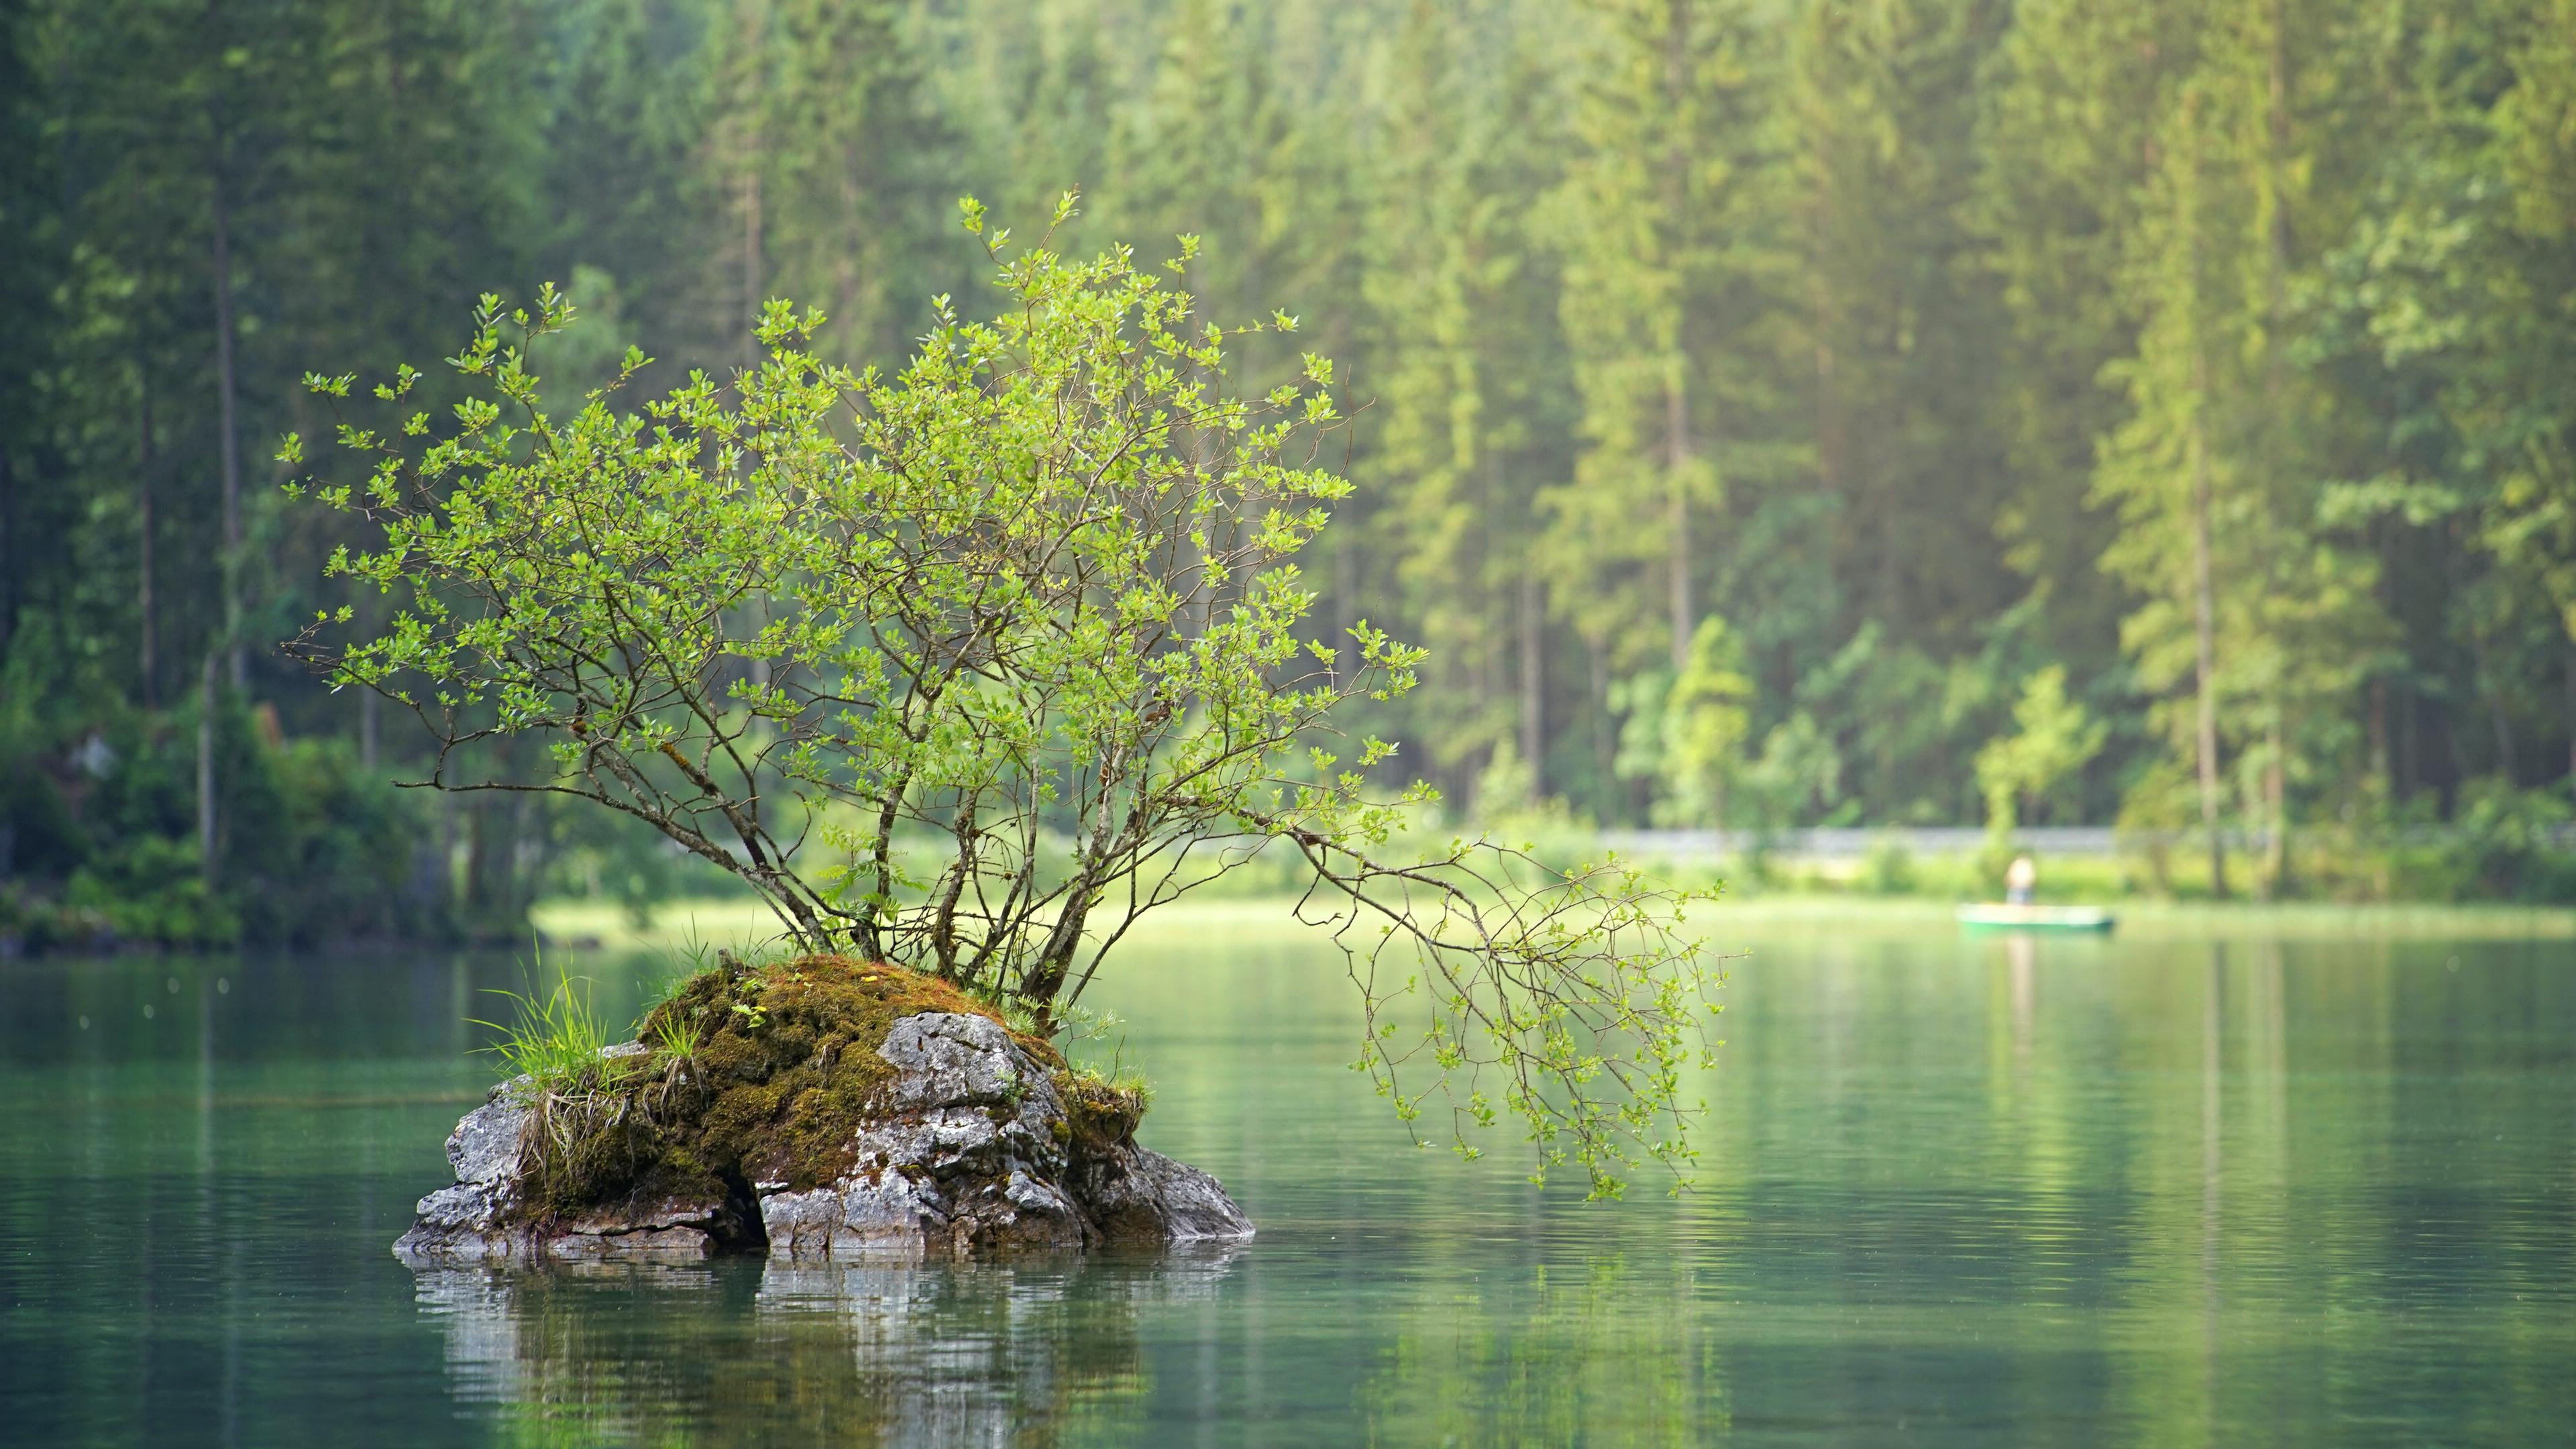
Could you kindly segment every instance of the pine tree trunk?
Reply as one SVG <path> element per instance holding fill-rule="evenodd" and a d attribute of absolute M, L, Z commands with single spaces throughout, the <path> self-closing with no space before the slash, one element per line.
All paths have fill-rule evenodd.
<path fill-rule="evenodd" d="M 2290 119 L 2287 98 L 2286 15 L 2282 0 L 2272 0 L 2268 8 L 2267 85 L 2268 153 L 2266 187 L 2271 206 L 2266 274 L 2267 461 L 2272 487 L 2278 490 L 2287 471 L 2285 376 L 2287 328 L 2286 284 L 2291 260 L 2288 178 Z M 2277 899 L 2287 891 L 2288 823 L 2286 808 L 2286 740 L 2277 678 L 2268 723 L 2268 754 L 2264 785 L 2270 829 L 2265 872 L 2267 894 Z"/>
<path fill-rule="evenodd" d="M 2195 360 L 2198 397 L 2191 421 L 2192 483 L 2192 527 L 2197 708 L 2196 735 L 2200 811 L 2208 845 L 2213 895 L 2224 900 L 2229 894 L 2225 876 L 2225 851 L 2220 829 L 2219 748 L 2215 693 L 2215 614 L 2211 532 L 2212 490 L 2204 409 L 2207 401 L 2205 364 Z"/>
<path fill-rule="evenodd" d="M 2203 280 L 2197 204 L 2199 157 L 2197 107 L 2186 98 L 2183 121 L 2190 150 L 2179 207 L 2189 279 L 2185 302 L 2191 309 L 2191 401 L 2187 437 L 2191 483 L 2191 517 L 2196 697 L 2196 756 L 2200 810 L 2207 842 L 2213 896 L 2224 900 L 2230 894 L 2225 877 L 2225 844 L 2220 831 L 2220 782 L 2215 673 L 2215 615 L 2213 545 L 2213 486 L 2208 414 L 2212 401 L 2208 356 L 2201 318 Z"/>
<path fill-rule="evenodd" d="M 1356 649 L 1349 641 L 1349 631 L 1356 623 L 1358 616 L 1357 594 L 1358 568 L 1354 541 L 1358 525 L 1356 519 L 1346 518 L 1340 526 L 1326 529 L 1332 540 L 1332 632 L 1327 642 L 1335 651 L 1337 670 L 1341 668 L 1342 650 L 1353 649 L 1352 659 L 1345 673 L 1356 672 L 1359 667 Z"/>
<path fill-rule="evenodd" d="M 1587 637 L 1590 691 L 1593 708 L 1592 743 L 1595 757 L 1598 798 L 1606 804 L 1617 800 L 1619 791 L 1615 770 L 1616 742 L 1613 719 L 1608 702 L 1609 683 L 1606 644 L 1601 639 Z"/>
<path fill-rule="evenodd" d="M 763 207 L 760 180 L 762 149 L 759 109 L 763 100 L 754 83 L 745 81 L 733 99 L 742 130 L 738 135 L 740 149 L 735 158 L 742 185 L 744 354 L 746 369 L 758 366 L 759 344 L 755 335 L 763 303 L 762 238 Z M 740 43 L 745 63 L 756 76 L 762 49 L 761 21 L 765 18 L 765 7 L 738 5 L 737 10 L 742 29 Z"/>
<path fill-rule="evenodd" d="M 2268 727 L 2268 755 L 2264 784 L 2270 831 L 2267 841 L 2266 877 L 2268 894 L 2276 900 L 2288 890 L 2288 856 L 2290 824 L 2286 809 L 2286 790 L 2285 731 L 2280 709 L 2276 703 Z"/>
<path fill-rule="evenodd" d="M 1671 663 L 1676 680 L 1687 667 L 1694 620 L 1690 520 L 1686 469 L 1691 457 L 1685 404 L 1678 360 L 1667 384 L 1667 463 L 1670 481 L 1670 560 Z"/>
<path fill-rule="evenodd" d="M 2496 752 L 2494 771 L 2510 787 L 2518 775 L 2517 749 L 2504 691 L 2491 668 L 2491 654 L 2483 630 L 2472 628 L 2471 633 L 2473 666 Z"/>
<path fill-rule="evenodd" d="M 2565 718 L 2569 733 L 2569 778 L 2572 788 L 2576 788 L 2576 639 L 2572 639 L 2564 655 Z"/>
<path fill-rule="evenodd" d="M 1521 753 L 1530 773 L 1532 799 L 1544 798 L 1544 673 L 1541 586 L 1525 559 L 1518 585 L 1518 614 L 1520 694 L 1519 727 Z M 2576 690 L 2576 655 L 2571 656 L 2571 690 Z M 2576 703 L 2576 694 L 2571 694 L 2571 703 Z"/>
<path fill-rule="evenodd" d="M 201 872 L 210 885 L 217 878 L 216 853 L 217 824 L 213 751 L 219 672 L 219 651 L 211 647 L 204 657 L 201 673 L 196 761 L 196 798 L 198 839 L 201 855 Z"/>
<path fill-rule="evenodd" d="M 228 199 L 220 139 L 211 181 L 212 253 L 218 405 L 218 444 L 222 498 L 221 622 L 231 681 L 236 689 L 246 685 L 246 655 L 241 624 L 241 552 L 242 546 L 235 321 L 231 275 Z M 223 122 L 219 107 L 215 118 L 219 139 Z"/>
<path fill-rule="evenodd" d="M 499 843 L 496 839 L 494 800 L 489 795 L 477 795 L 467 807 L 464 834 L 463 902 L 462 911 L 471 934 L 478 939 L 496 939 L 499 911 L 495 900 L 497 887 L 495 859 Z"/>
<path fill-rule="evenodd" d="M 2279 489 L 2287 470 L 2285 371 L 2287 328 L 2286 284 L 2291 258 L 2288 189 L 2290 118 L 2287 99 L 2286 17 L 2282 0 L 2272 0 L 2268 8 L 2267 89 L 2268 149 L 2265 186 L 2271 205 L 2266 274 L 2266 325 L 2267 463 L 2272 488 Z M 2274 899 L 2284 895 L 2287 885 L 2289 824 L 2286 811 L 2286 740 L 2278 679 L 2267 723 L 2267 759 L 2264 782 L 2266 812 L 2270 828 L 2266 844 L 2265 890 Z"/>
<path fill-rule="evenodd" d="M 2397 738 L 2395 785 L 2395 797 L 2400 803 L 2413 795 L 2418 788 L 2422 772 L 2420 702 L 2414 689 L 2409 687 L 2400 701 Z"/>
<path fill-rule="evenodd" d="M 1834 178 L 1831 149 L 1818 142 L 1814 151 L 1816 171 L 1811 234 L 1810 284 L 1815 323 L 1813 362 L 1815 384 L 1814 411 L 1818 484 L 1826 497 L 1836 496 L 1841 480 L 1843 448 L 1837 411 L 1835 341 L 1838 325 L 1836 296 L 1828 274 L 1827 248 L 1833 222 Z"/>
<path fill-rule="evenodd" d="M 743 269 L 744 357 L 746 370 L 757 368 L 761 356 L 757 334 L 763 307 L 763 246 L 762 231 L 763 209 L 756 147 L 744 158 L 743 198 L 744 254 Z"/>
<path fill-rule="evenodd" d="M 1671 665 L 1676 679 L 1687 668 L 1694 618 L 1687 468 L 1692 456 L 1686 392 L 1687 363 L 1681 318 L 1675 317 L 1671 352 L 1667 360 L 1665 438 L 1670 494 L 1669 580 L 1670 588 Z M 1672 121 L 1666 165 L 1666 221 L 1671 233 L 1669 244 L 1677 254 L 1689 224 L 1690 140 L 1686 99 L 1690 92 L 1689 56 L 1691 7 L 1687 0 L 1671 0 L 1668 16 L 1666 78 Z M 1677 265 L 1677 257 L 1667 256 L 1667 264 Z"/>
<path fill-rule="evenodd" d="M 2385 676 L 2375 676 L 2371 680 L 2368 693 L 2367 729 L 2370 772 L 2382 784 L 2392 801 L 2399 797 L 2394 771 L 2395 767 L 2388 720 L 2388 690 Z"/>
<path fill-rule="evenodd" d="M 155 540 L 156 528 L 154 475 L 157 464 L 150 378 L 147 370 L 141 375 L 139 393 L 139 451 L 137 485 L 138 570 L 136 599 L 138 615 L 137 660 L 141 703 L 146 710 L 157 707 L 157 629 L 155 587 Z"/>
<path fill-rule="evenodd" d="M 2566 655 L 2566 672 L 2568 676 L 2568 789 L 2576 789 L 2576 639 L 2568 639 L 2568 651 Z"/>
<path fill-rule="evenodd" d="M 2272 0 L 2269 9 L 2267 122 L 2269 131 L 2272 210 L 2270 234 L 2272 268 L 2268 288 L 2268 311 L 2275 330 L 2267 341 L 2275 378 L 2279 377 L 2282 333 L 2279 329 L 2286 317 L 2286 281 L 2292 242 L 2287 193 L 2291 124 L 2287 95 L 2286 15 L 2283 0 Z"/>
<path fill-rule="evenodd" d="M 0 446 L 0 651 L 5 651 L 13 638 L 20 603 L 21 571 L 17 562 L 21 530 L 18 519 L 16 477 L 10 454 L 5 446 Z"/>

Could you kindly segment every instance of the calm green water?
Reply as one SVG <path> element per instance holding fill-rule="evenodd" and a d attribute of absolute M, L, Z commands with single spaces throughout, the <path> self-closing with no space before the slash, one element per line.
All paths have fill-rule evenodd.
<path fill-rule="evenodd" d="M 1328 955 L 1257 922 L 1205 918 L 1132 953 L 1114 1001 L 1161 1092 L 1145 1140 L 1221 1174 L 1263 1228 L 1233 1253 L 890 1271 L 717 1267 L 515 1279 L 407 1272 L 386 1252 L 418 1195 L 443 1182 L 442 1135 L 485 1080 L 463 1017 L 492 1014 L 478 988 L 518 981 L 508 960 L 384 956 L 0 964 L 0 1433 L 6 1444 L 565 1444 L 2538 1443 L 2576 1440 L 2576 950 L 2566 942 L 1973 941 L 1943 932 L 1860 940 L 1816 925 L 1744 942 L 1696 1192 L 1600 1207 L 1407 1142 L 1353 1073 L 1349 993 Z M 592 959 L 605 1002 L 623 1009 L 647 963 Z"/>

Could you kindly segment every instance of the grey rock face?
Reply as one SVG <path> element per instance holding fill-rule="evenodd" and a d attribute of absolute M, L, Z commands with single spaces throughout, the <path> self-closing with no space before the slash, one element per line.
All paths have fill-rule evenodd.
<path fill-rule="evenodd" d="M 528 1112 L 522 1097 L 531 1080 L 523 1075 L 497 1086 L 488 1094 L 486 1104 L 461 1119 L 446 1143 L 446 1155 L 459 1184 L 491 1188 L 507 1187 L 516 1170 L 521 1132 Z"/>
<path fill-rule="evenodd" d="M 1254 1227 L 1212 1176 L 1126 1141 L 1101 1148 L 1077 1137 L 1052 1074 L 987 1017 L 936 1012 L 904 1018 L 890 1030 L 878 1054 L 897 1070 L 879 1115 L 858 1129 L 850 1171 L 825 1186 L 790 1193 L 784 1180 L 751 1182 L 752 1202 L 673 1202 L 536 1226 L 520 1215 L 519 1151 L 528 1113 L 513 1082 L 459 1124 L 447 1147 L 458 1183 L 421 1200 L 417 1224 L 394 1247 L 414 1267 L 471 1263 L 699 1258 L 745 1236 L 754 1212 L 771 1257 L 795 1262 L 908 1260 L 1014 1249 L 1074 1248 L 1105 1241 L 1208 1242 L 1250 1238 Z"/>
<path fill-rule="evenodd" d="M 1255 1232 L 1252 1223 L 1212 1175 L 1129 1142 L 1082 1163 L 1077 1186 L 1103 1230 L 1111 1237 L 1174 1242 L 1217 1242 L 1250 1238 Z"/>
<path fill-rule="evenodd" d="M 414 1266 L 527 1258 L 535 1246 L 526 1233 L 513 1230 L 509 1221 L 518 1205 L 517 1169 L 520 1139 L 529 1112 L 521 1099 L 529 1079 L 521 1077 L 494 1087 L 484 1104 L 462 1118 L 446 1142 L 446 1153 L 457 1183 L 419 1200 L 415 1225 L 394 1245 L 395 1255 Z"/>
<path fill-rule="evenodd" d="M 717 1232 L 730 1223 L 728 1203 L 665 1201 L 622 1213 L 593 1215 L 540 1228 L 521 1219 L 520 1150 L 529 1112 L 524 1096 L 530 1080 L 522 1076 L 494 1087 L 485 1104 L 463 1118 L 448 1139 L 446 1152 L 458 1182 L 418 1201 L 415 1225 L 394 1244 L 395 1256 L 416 1267 L 512 1262 L 704 1259 L 714 1250 Z"/>
<path fill-rule="evenodd" d="M 797 1260 L 973 1251 L 1007 1247 L 1077 1247 L 1104 1235 L 1061 1185 L 1069 1169 L 1067 1144 L 1056 1133 L 1068 1116 L 1051 1076 L 990 1019 L 966 1014 L 926 1014 L 897 1021 L 878 1053 L 900 1072 L 888 1093 L 889 1113 L 859 1131 L 852 1170 L 831 1185 L 804 1193 L 764 1195 L 761 1206 L 773 1256 Z"/>
<path fill-rule="evenodd" d="M 1048 1088 L 1046 1072 L 1019 1050 L 999 1024 L 982 1016 L 940 1013 L 912 1016 L 894 1023 L 877 1054 L 901 1072 L 893 1090 L 893 1105 L 904 1108 L 1011 1103 L 1025 1090 Z"/>

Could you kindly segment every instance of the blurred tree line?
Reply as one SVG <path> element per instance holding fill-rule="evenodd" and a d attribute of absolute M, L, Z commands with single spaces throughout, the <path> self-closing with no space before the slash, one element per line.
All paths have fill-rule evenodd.
<path fill-rule="evenodd" d="M 1348 466 L 1362 486 L 1311 560 L 1328 626 L 1369 619 L 1434 648 L 1427 684 L 1384 726 L 1460 809 L 1493 815 L 1547 801 L 1603 825 L 2100 821 L 2261 841 L 2235 888 L 2291 888 L 2293 836 L 2452 820 L 2563 822 L 2576 746 L 2576 0 L 732 0 L 0 0 L 0 726 L 8 874 L 113 901 L 153 879 L 257 935 L 253 897 L 330 887 L 366 929 L 506 929 L 568 868 L 650 894 L 670 867 L 640 843 L 515 801 L 428 802 L 384 788 L 418 749 L 358 693 L 330 695 L 272 647 L 339 596 L 318 568 L 344 521 L 283 506 L 269 440 L 315 427 L 300 374 L 432 362 L 460 338 L 475 293 L 563 281 L 590 319 L 538 367 L 569 399 L 641 342 L 661 383 L 742 364 L 760 300 L 787 295 L 833 315 L 825 346 L 850 360 L 899 357 L 940 292 L 976 299 L 978 251 L 953 226 L 961 192 L 1026 222 L 1080 184 L 1071 248 L 1208 239 L 1190 280 L 1216 318 L 1292 311 L 1368 404 Z"/>

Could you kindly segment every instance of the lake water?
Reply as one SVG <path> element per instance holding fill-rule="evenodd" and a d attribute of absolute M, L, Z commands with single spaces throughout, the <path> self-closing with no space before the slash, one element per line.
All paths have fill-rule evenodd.
<path fill-rule="evenodd" d="M 1144 1140 L 1221 1175 L 1262 1227 L 1240 1250 L 909 1269 L 795 1270 L 756 1263 L 527 1277 L 410 1273 L 387 1253 L 418 1196 L 445 1181 L 441 1139 L 490 1075 L 464 1017 L 496 1014 L 480 988 L 519 983 L 508 958 L 380 956 L 0 963 L 0 1440 L 13 1445 L 871 1444 L 2536 1443 L 2576 1441 L 2576 945 L 2563 941 L 2195 938 L 2029 941 L 1802 926 L 1741 931 L 1694 1189 L 1675 1200 L 1644 1179 L 1620 1205 L 1521 1182 L 1507 1140 L 1482 1164 L 1414 1147 L 1353 1072 L 1353 1003 L 1331 955 L 1240 911 L 1185 920 L 1130 952 L 1110 996 L 1159 1095 Z M 624 1012 L 654 960 L 591 956 L 603 1004 Z"/>

